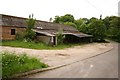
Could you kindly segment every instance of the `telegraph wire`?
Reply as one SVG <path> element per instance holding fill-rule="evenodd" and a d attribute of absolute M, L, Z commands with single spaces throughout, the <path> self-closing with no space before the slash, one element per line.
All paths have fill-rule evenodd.
<path fill-rule="evenodd" d="M 85 0 L 89 5 L 90 3 L 90 5 L 101 13 L 103 13 L 103 11 L 102 10 L 98 8 L 87 0 Z"/>

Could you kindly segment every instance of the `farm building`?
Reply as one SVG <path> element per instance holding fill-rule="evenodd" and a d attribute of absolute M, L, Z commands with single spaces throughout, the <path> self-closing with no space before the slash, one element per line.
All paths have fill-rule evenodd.
<path fill-rule="evenodd" d="M 90 41 L 92 36 L 90 35 L 85 34 L 78 31 L 78 30 L 71 26 L 67 26 L 62 24 L 52 23 L 54 22 L 49 22 L 38 20 L 37 19 L 33 30 L 34 31 L 36 32 L 36 36 L 37 40 L 44 42 L 47 44 L 51 44 L 51 43 L 55 45 L 57 45 L 57 36 L 56 36 L 59 30 L 62 29 L 63 31 L 63 33 L 61 34 L 65 35 L 64 43 L 65 42 L 73 42 L 88 41 L 88 40 Z M 8 15 L 0 14 L 0 27 L 1 29 L 0 34 L 1 32 L 0 40 L 14 40 L 17 33 L 21 33 L 25 31 L 27 26 L 26 22 L 27 18 L 25 18 L 13 16 Z"/>

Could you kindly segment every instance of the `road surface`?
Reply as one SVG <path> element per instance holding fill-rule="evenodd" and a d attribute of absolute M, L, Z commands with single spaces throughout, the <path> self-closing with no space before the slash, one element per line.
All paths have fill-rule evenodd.
<path fill-rule="evenodd" d="M 30 78 L 118 78 L 118 44 L 114 42 L 112 42 L 114 47 L 111 51 L 107 52 L 104 54 L 102 54 L 100 55 L 86 60 L 77 62 L 70 65 L 69 65 L 59 68 L 52 70 L 47 71 L 34 74 L 27 76 L 25 77 Z"/>

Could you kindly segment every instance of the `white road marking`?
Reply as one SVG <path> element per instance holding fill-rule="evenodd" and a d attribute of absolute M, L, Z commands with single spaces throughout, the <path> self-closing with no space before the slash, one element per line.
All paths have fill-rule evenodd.
<path fill-rule="evenodd" d="M 90 64 L 90 66 L 86 73 L 85 72 L 84 78 L 86 78 L 89 74 L 94 66 L 95 65 Z"/>
<path fill-rule="evenodd" d="M 90 67 L 93 68 L 95 66 L 91 64 Z"/>

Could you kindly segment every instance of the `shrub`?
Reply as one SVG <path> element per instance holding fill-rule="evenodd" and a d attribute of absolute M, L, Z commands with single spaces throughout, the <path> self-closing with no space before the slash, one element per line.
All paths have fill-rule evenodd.
<path fill-rule="evenodd" d="M 23 40 L 25 37 L 25 32 L 20 32 L 22 33 L 17 33 L 16 36 L 16 38 L 14 39 L 19 40 Z"/>
<path fill-rule="evenodd" d="M 64 38 L 65 38 L 63 34 L 63 30 L 61 29 L 60 29 L 57 34 L 57 40 L 58 44 L 63 44 L 63 42 Z"/>
<path fill-rule="evenodd" d="M 36 33 L 35 32 L 31 30 L 27 30 L 25 33 L 25 39 L 30 42 L 31 41 L 33 41 L 36 35 Z"/>
<path fill-rule="evenodd" d="M 33 19 L 33 13 L 31 17 L 31 15 L 29 15 L 29 19 L 26 21 L 27 25 L 26 31 L 25 34 L 25 38 L 27 41 L 31 41 L 35 38 L 36 34 L 34 31 L 31 30 L 35 27 L 34 26 L 36 21 L 37 20 Z"/>
<path fill-rule="evenodd" d="M 29 57 L 25 54 L 20 55 L 16 55 L 14 52 L 10 52 L 6 51 L 7 52 L 2 52 L 2 73 L 3 71 L 2 77 L 5 78 L 10 78 L 8 77 L 12 76 L 17 73 L 21 73 L 27 71 L 40 68 L 45 68 L 49 66 L 45 64 L 40 62 L 39 60 L 35 58 Z"/>

